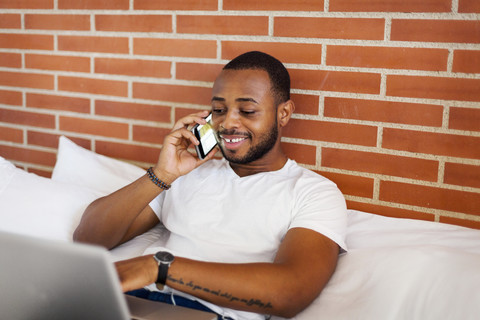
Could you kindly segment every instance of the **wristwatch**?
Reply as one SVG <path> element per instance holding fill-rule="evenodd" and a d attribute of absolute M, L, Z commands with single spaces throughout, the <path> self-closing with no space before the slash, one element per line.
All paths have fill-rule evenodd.
<path fill-rule="evenodd" d="M 154 259 L 157 261 L 158 265 L 158 274 L 156 283 L 158 288 L 162 289 L 166 282 L 169 267 L 174 260 L 174 256 L 170 253 L 165 251 L 159 251 L 154 255 Z"/>

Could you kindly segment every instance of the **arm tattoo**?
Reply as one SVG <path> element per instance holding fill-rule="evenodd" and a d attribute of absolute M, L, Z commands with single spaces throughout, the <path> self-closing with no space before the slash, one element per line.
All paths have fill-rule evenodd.
<path fill-rule="evenodd" d="M 263 302 L 258 299 L 241 299 L 227 292 L 223 292 L 220 290 L 215 290 L 208 288 L 206 288 L 196 284 L 192 281 L 185 283 L 182 278 L 178 279 L 168 275 L 167 277 L 169 281 L 188 288 L 195 292 L 196 291 L 202 291 L 206 293 L 220 297 L 231 302 L 237 301 L 242 303 L 248 306 L 257 306 L 264 309 L 269 309 L 273 308 L 270 302 Z"/>

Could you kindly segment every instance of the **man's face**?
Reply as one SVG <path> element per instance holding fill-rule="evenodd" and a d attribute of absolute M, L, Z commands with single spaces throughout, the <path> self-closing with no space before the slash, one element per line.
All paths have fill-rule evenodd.
<path fill-rule="evenodd" d="M 233 163 L 242 164 L 250 163 L 260 159 L 274 147 L 278 139 L 277 114 L 268 74 L 262 70 L 223 70 L 215 82 L 212 93 L 212 105 L 213 123 L 218 135 L 220 149 L 227 160 Z"/>

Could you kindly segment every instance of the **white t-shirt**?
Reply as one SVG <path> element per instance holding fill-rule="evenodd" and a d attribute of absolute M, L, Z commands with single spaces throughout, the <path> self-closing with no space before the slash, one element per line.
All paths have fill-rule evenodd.
<path fill-rule="evenodd" d="M 227 161 L 222 159 L 210 161 L 188 174 L 177 179 L 170 190 L 162 194 L 149 204 L 171 234 L 166 247 L 180 256 L 215 262 L 272 262 L 281 241 L 290 228 L 299 227 L 311 229 L 323 234 L 345 249 L 346 208 L 344 198 L 334 183 L 319 175 L 298 165 L 290 159 L 281 170 L 260 173 L 244 177 L 237 176 Z"/>
<path fill-rule="evenodd" d="M 262 262 L 272 262 L 283 239 L 289 229 L 299 227 L 311 229 L 324 235 L 332 240 L 345 250 L 346 216 L 346 207 L 344 197 L 333 182 L 311 171 L 301 167 L 294 160 L 288 160 L 282 169 L 276 171 L 264 172 L 240 178 L 231 168 L 228 162 L 224 159 L 209 161 L 188 174 L 177 179 L 172 185 L 171 189 L 162 193 L 149 204 L 171 234 L 164 246 L 175 255 L 203 261 L 235 263 Z"/>

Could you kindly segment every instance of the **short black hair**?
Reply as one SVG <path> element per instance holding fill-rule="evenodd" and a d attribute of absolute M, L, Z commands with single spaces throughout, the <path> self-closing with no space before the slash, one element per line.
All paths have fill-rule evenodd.
<path fill-rule="evenodd" d="M 290 99 L 290 77 L 288 72 L 284 65 L 279 60 L 268 54 L 258 51 L 251 51 L 240 55 L 232 60 L 224 66 L 223 70 L 236 70 L 257 69 L 266 71 L 269 76 L 272 88 L 276 106 Z"/>

